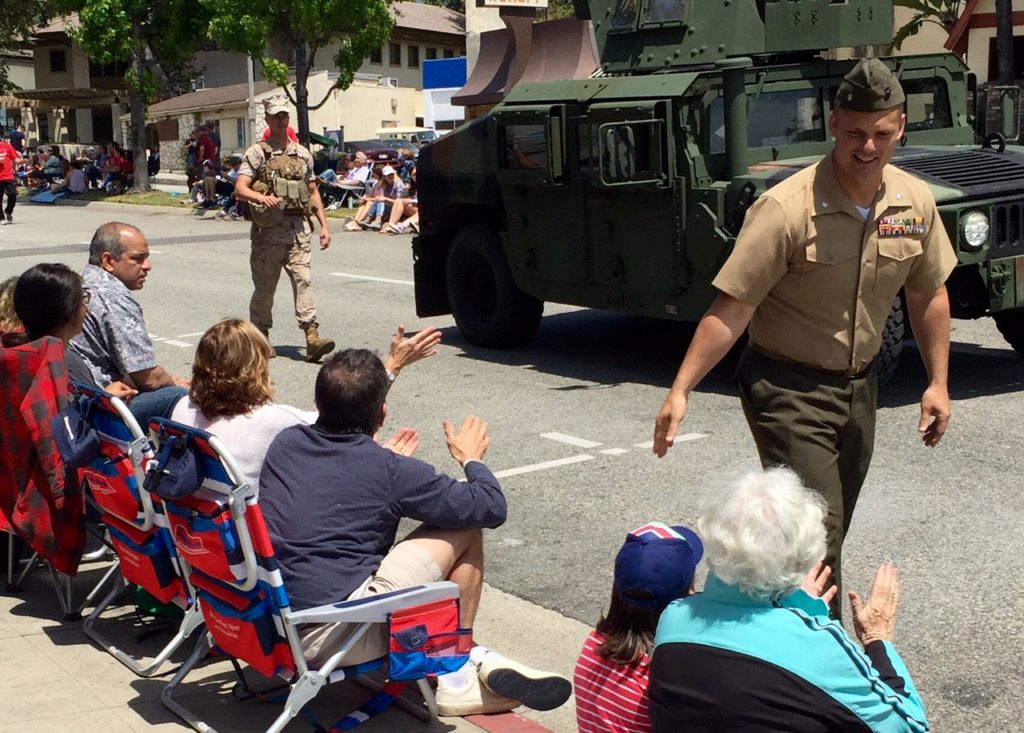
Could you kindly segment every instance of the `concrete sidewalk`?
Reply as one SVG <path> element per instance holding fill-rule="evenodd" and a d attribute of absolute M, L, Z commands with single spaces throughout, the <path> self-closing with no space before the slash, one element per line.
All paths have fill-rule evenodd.
<path fill-rule="evenodd" d="M 41 567 L 32 572 L 19 595 L 0 594 L 0 712 L 0 733 L 41 733 L 70 731 L 116 733 L 151 731 L 181 731 L 190 729 L 162 706 L 158 696 L 173 672 L 149 679 L 140 678 L 88 640 L 81 631 L 81 623 L 64 623 L 47 571 Z M 475 631 L 475 639 L 519 661 L 571 677 L 572 668 L 587 631 L 584 625 L 485 585 Z M 236 679 L 228 660 L 213 660 L 194 671 L 180 688 L 176 697 L 221 733 L 264 731 L 279 711 L 279 706 L 254 700 L 238 701 L 230 694 Z M 446 718 L 434 727 L 395 707 L 356 728 L 362 733 L 414 733 L 418 731 L 451 731 L 508 733 L 575 732 L 575 710 L 571 701 L 556 711 L 540 712 L 519 708 L 515 713 L 466 719 Z M 170 639 L 170 631 L 140 643 L 135 638 L 142 629 L 129 605 L 109 610 L 97 627 L 121 647 L 149 656 Z M 342 681 L 319 695 L 313 705 L 322 722 L 328 725 L 365 702 L 372 693 L 356 683 Z M 88 565 L 75 581 L 75 593 L 81 599 L 99 578 L 105 565 Z M 300 716 L 285 729 L 291 732 L 312 731 L 310 724 Z M 192 646 L 187 642 L 174 659 L 183 661 Z"/>

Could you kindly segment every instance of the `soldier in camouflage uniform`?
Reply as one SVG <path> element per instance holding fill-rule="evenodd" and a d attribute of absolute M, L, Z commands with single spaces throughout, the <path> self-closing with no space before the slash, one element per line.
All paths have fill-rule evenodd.
<path fill-rule="evenodd" d="M 235 187 L 235 197 L 248 203 L 252 219 L 250 264 L 254 290 L 250 303 L 250 320 L 267 336 L 272 325 L 272 309 L 274 294 L 283 266 L 291 281 L 298 325 L 306 333 L 307 361 L 314 362 L 335 348 L 334 340 L 320 338 L 310 280 L 312 217 L 316 218 L 320 226 L 320 249 L 327 249 L 331 240 L 321 199 L 314 181 L 312 156 L 307 149 L 288 139 L 289 109 L 283 96 L 264 101 L 266 121 L 270 130 L 267 140 L 251 146 L 245 152 Z"/>

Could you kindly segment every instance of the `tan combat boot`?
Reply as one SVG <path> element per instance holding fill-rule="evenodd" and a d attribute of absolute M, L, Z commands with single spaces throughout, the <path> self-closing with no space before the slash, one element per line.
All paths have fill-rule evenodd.
<path fill-rule="evenodd" d="M 320 338 L 318 331 L 316 326 L 311 326 L 306 329 L 307 353 L 307 362 L 316 362 L 323 356 L 331 352 L 335 349 L 335 343 L 333 340 Z"/>
<path fill-rule="evenodd" d="M 262 334 L 267 340 L 269 344 L 270 340 L 269 335 L 269 330 L 259 329 Z M 277 356 L 276 351 L 272 345 L 271 345 L 269 358 L 274 358 Z"/>

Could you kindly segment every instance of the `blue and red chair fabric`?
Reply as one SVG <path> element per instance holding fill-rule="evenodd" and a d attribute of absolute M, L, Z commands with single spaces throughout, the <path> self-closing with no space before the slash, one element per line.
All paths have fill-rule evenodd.
<path fill-rule="evenodd" d="M 157 673 L 169 656 L 203 623 L 192 590 L 185 582 L 162 507 L 143 487 L 148 466 L 155 458 L 152 444 L 124 403 L 118 398 L 94 387 L 72 383 L 70 390 L 81 418 L 99 439 L 99 452 L 88 464 L 77 469 L 80 479 L 87 488 L 91 506 L 98 512 L 118 561 L 118 569 L 126 583 L 138 586 L 162 603 L 178 605 L 184 612 L 178 630 L 169 642 L 150 660 L 140 659 L 115 645 L 97 630 L 96 625 L 102 615 L 122 593 L 123 587 L 115 587 L 95 608 L 82 625 L 85 634 L 140 676 L 150 676 Z"/>
<path fill-rule="evenodd" d="M 433 673 L 462 665 L 468 657 L 469 632 L 458 630 L 458 588 L 454 583 L 444 582 L 293 612 L 269 535 L 260 510 L 256 487 L 249 486 L 235 460 L 214 435 L 164 419 L 156 419 L 149 424 L 160 455 L 147 486 L 160 492 L 159 474 L 173 474 L 175 463 L 191 476 L 174 484 L 173 492 L 180 494 L 181 487 L 196 483 L 191 495 L 161 496 L 173 540 L 187 578 L 196 593 L 207 628 L 190 659 L 183 665 L 160 697 L 168 708 L 199 731 L 211 730 L 207 724 L 173 698 L 178 686 L 213 646 L 267 677 L 281 677 L 291 685 L 282 711 L 267 731 L 277 733 L 298 713 L 310 714 L 306 706 L 327 683 L 383 669 L 392 679 L 383 696 L 393 699 L 403 680 L 416 680 L 431 716 L 436 717 L 436 707 L 426 676 L 431 673 L 426 657 L 443 660 Z M 406 663 L 391 676 L 388 655 L 361 665 L 342 667 L 345 655 L 374 624 L 387 623 L 398 613 L 401 627 L 393 627 Z M 318 668 L 312 669 L 302 655 L 297 628 L 299 624 L 351 622 L 357 630 Z M 365 711 L 357 711 L 327 730 L 342 730 L 388 707 L 379 695 Z M 191 461 L 164 449 L 170 440 L 189 451 Z"/>

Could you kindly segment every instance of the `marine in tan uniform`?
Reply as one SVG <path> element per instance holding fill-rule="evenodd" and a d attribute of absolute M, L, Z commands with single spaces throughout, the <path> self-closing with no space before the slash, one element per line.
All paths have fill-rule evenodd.
<path fill-rule="evenodd" d="M 712 284 L 721 292 L 702 319 L 667 397 L 656 418 L 653 450 L 660 458 L 671 446 L 686 412 L 689 393 L 734 344 L 749 324 L 749 345 L 739 363 L 736 379 L 745 413 L 763 465 L 789 465 L 828 502 L 828 564 L 838 585 L 842 544 L 870 462 L 874 441 L 877 375 L 873 367 L 894 297 L 903 288 L 916 340 L 930 379 L 922 398 L 918 429 L 926 447 L 936 446 L 946 429 L 950 413 L 947 378 L 950 326 L 949 305 L 944 283 L 957 260 L 926 184 L 888 164 L 905 128 L 904 94 L 894 74 L 878 59 L 862 59 L 841 83 L 828 124 L 835 147 L 821 162 L 788 178 L 762 195 L 748 212 L 733 252 Z M 838 594 L 831 611 L 839 617 Z"/>
<path fill-rule="evenodd" d="M 335 349 L 335 341 L 320 337 L 310 278 L 312 218 L 316 218 L 320 227 L 320 249 L 326 249 L 332 240 L 313 173 L 313 159 L 308 150 L 288 138 L 289 110 L 285 97 L 275 97 L 264 101 L 266 121 L 270 130 L 269 138 L 248 148 L 243 157 L 235 187 L 235 197 L 248 203 L 252 221 L 250 266 L 254 289 L 250 304 L 250 319 L 267 337 L 273 325 L 272 310 L 274 296 L 282 268 L 287 272 L 292 285 L 295 313 L 300 328 L 306 333 L 307 360 L 313 362 Z"/>

